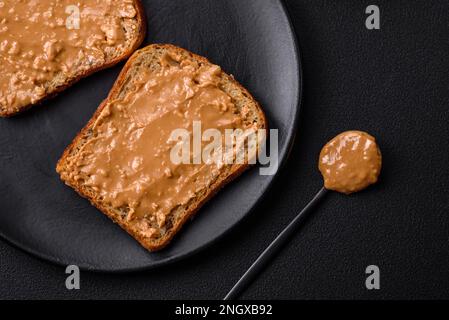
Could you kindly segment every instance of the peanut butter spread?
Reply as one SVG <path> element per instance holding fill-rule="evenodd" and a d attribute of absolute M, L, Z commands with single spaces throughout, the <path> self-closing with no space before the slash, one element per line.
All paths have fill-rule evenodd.
<path fill-rule="evenodd" d="M 136 17 L 137 13 L 132 0 L 125 0 L 121 1 L 111 0 L 0 0 L 0 62 L 2 67 L 0 75 L 0 108 L 8 110 L 16 110 L 22 106 L 35 103 L 43 98 L 51 88 L 64 84 L 65 79 L 76 77 L 85 70 L 104 64 L 106 59 L 121 53 L 126 47 L 126 33 L 136 32 L 137 28 Z"/>
<path fill-rule="evenodd" d="M 80 180 L 107 204 L 126 213 L 126 220 L 135 225 L 148 237 L 158 237 L 167 225 L 167 217 L 180 206 L 188 204 L 197 194 L 205 191 L 213 182 L 217 180 L 225 167 L 212 163 L 174 163 L 170 156 L 173 146 L 181 141 L 173 141 L 172 132 L 177 129 L 186 129 L 192 137 L 195 122 L 200 120 L 202 132 L 210 128 L 218 129 L 221 133 L 226 129 L 244 128 L 244 121 L 229 95 L 219 88 L 221 69 L 215 65 L 200 65 L 194 61 L 165 53 L 160 60 L 161 68 L 157 71 L 144 70 L 139 72 L 127 93 L 112 101 L 105 106 L 92 128 L 92 137 L 82 147 L 75 159 L 69 159 L 74 167 L 69 170 L 72 178 Z M 199 156 L 191 147 L 189 153 L 191 159 Z"/>
<path fill-rule="evenodd" d="M 325 188 L 348 194 L 359 191 L 376 182 L 380 173 L 382 160 L 380 151 L 373 136 L 361 131 L 348 131 L 340 134 L 334 138 L 323 147 L 320 154 L 319 169 L 323 176 L 324 180 Z"/>

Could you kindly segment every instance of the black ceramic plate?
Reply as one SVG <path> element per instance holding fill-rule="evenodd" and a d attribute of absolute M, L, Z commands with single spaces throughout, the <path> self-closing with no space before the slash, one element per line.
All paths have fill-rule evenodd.
<path fill-rule="evenodd" d="M 190 255 L 213 242 L 244 218 L 268 188 L 275 176 L 260 176 L 257 168 L 252 168 L 216 195 L 181 231 L 167 248 L 157 253 L 149 253 L 116 225 L 60 181 L 55 171 L 55 165 L 63 150 L 89 119 L 101 101 L 105 98 L 123 64 L 88 77 L 44 105 L 11 119 L 0 119 L 0 234 L 15 245 L 42 258 L 61 264 L 75 264 L 86 269 L 102 271 L 127 271 L 149 268 L 168 263 Z M 279 151 L 281 164 L 286 157 L 294 135 L 301 90 L 301 80 L 300 63 L 292 29 L 282 3 L 277 0 L 154 0 L 143 1 L 147 16 L 148 30 L 144 44 L 155 43 L 171 43 L 205 56 L 231 74 L 249 90 L 263 106 L 271 128 L 279 128 Z"/>

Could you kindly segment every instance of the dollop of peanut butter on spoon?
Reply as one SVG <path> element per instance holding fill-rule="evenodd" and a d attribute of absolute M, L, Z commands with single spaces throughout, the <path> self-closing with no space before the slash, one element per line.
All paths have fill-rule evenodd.
<path fill-rule="evenodd" d="M 231 300 L 236 298 L 255 278 L 264 267 L 287 242 L 296 231 L 298 226 L 306 215 L 311 212 L 315 205 L 331 190 L 347 194 L 353 193 L 361 190 L 377 182 L 380 173 L 382 162 L 382 156 L 374 137 L 363 131 L 347 131 L 340 134 L 327 143 L 321 151 L 319 159 L 319 169 L 323 176 L 324 180 L 324 185 L 313 198 L 296 216 L 289 224 L 270 244 L 255 261 L 224 298 L 224 300 Z"/>
<path fill-rule="evenodd" d="M 381 170 L 382 160 L 381 153 L 374 137 L 363 131 L 347 131 L 338 135 L 326 144 L 321 151 L 319 159 L 319 169 L 324 179 L 324 188 L 347 194 L 357 192 L 377 182 Z"/>

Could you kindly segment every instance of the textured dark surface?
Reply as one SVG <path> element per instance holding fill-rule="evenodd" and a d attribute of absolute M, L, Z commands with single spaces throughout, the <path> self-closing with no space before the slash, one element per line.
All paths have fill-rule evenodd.
<path fill-rule="evenodd" d="M 39 256 L 63 265 L 74 264 L 84 269 L 99 271 L 132 271 L 163 265 L 191 254 L 211 244 L 246 216 L 274 179 L 274 175 L 259 175 L 256 167 L 241 175 L 236 183 L 232 183 L 221 191 L 198 212 L 193 223 L 188 223 L 165 249 L 156 253 L 150 253 L 101 213 L 62 182 L 55 171 L 55 164 L 66 147 L 96 109 L 100 100 L 105 99 L 122 66 L 118 66 L 113 69 L 98 73 L 82 81 L 53 100 L 18 117 L 0 121 L 1 150 L 0 175 L 4 192 L 0 192 L 0 201 L 3 205 L 4 213 L 0 215 L 0 235 L 20 247 Z M 150 0 L 144 2 L 148 23 L 148 32 L 143 45 L 150 43 L 173 43 L 206 57 L 223 67 L 225 71 L 231 73 L 249 89 L 263 106 L 270 125 L 279 129 L 279 159 L 285 159 L 292 144 L 298 116 L 298 102 L 300 95 L 300 69 L 294 34 L 287 15 L 279 0 L 272 0 L 260 2 L 250 1 L 241 4 L 239 0 L 216 1 L 202 0 L 194 3 L 189 0 L 176 1 Z"/>
<path fill-rule="evenodd" d="M 64 270 L 36 259 L 0 241 L 0 297 L 9 298 L 221 298 L 264 248 L 321 186 L 321 179 L 316 168 L 316 159 L 322 144 L 339 132 L 348 129 L 366 130 L 377 137 L 384 155 L 384 167 L 379 184 L 365 192 L 348 197 L 330 194 L 273 263 L 245 293 L 242 298 L 449 298 L 449 200 L 447 196 L 449 185 L 449 111 L 449 77 L 449 26 L 447 21 L 449 6 L 448 1 L 374 1 L 381 8 L 381 31 L 369 31 L 364 28 L 365 9 L 372 1 L 288 0 L 288 4 L 300 43 L 304 68 L 304 100 L 298 137 L 287 165 L 272 190 L 248 219 L 223 239 L 202 253 L 167 268 L 124 276 L 83 273 L 80 291 L 66 291 Z M 370 264 L 379 265 L 381 272 L 381 291 L 365 290 L 365 267 Z"/>

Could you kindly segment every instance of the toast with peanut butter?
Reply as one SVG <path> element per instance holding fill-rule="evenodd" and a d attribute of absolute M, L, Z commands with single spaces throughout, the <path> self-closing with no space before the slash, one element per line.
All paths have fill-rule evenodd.
<path fill-rule="evenodd" d="M 243 161 L 223 161 L 228 154 L 237 155 L 238 144 L 233 139 L 228 148 L 220 148 L 224 138 L 221 134 L 235 130 L 250 132 L 267 128 L 265 116 L 259 105 L 249 92 L 232 77 L 204 58 L 181 48 L 164 44 L 155 44 L 136 51 L 127 62 L 105 101 L 101 104 L 91 119 L 64 152 L 56 168 L 62 180 L 133 236 L 142 246 L 151 251 L 158 250 L 166 246 L 189 218 L 222 187 L 245 170 L 250 164 L 255 152 L 245 154 Z M 216 148 L 209 148 L 212 134 L 216 136 Z M 259 139 L 252 151 L 257 150 L 262 146 Z M 202 133 L 201 140 L 194 141 L 198 132 Z"/>
<path fill-rule="evenodd" d="M 130 56 L 140 45 L 144 37 L 146 25 L 140 0 L 82 0 L 78 1 L 60 0 L 18 1 L 12 0 L 2 0 L 0 11 L 0 58 L 2 69 L 0 76 L 0 117 L 11 116 L 39 103 L 63 90 L 77 81 L 99 70 L 109 67 Z"/>

